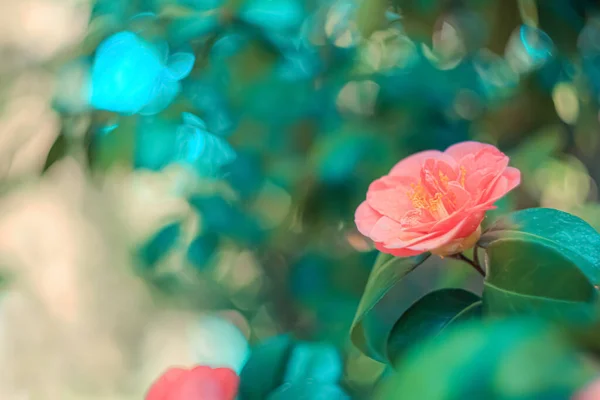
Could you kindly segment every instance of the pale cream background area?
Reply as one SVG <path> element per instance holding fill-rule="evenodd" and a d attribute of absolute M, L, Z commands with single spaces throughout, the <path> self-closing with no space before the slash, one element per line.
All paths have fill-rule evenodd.
<path fill-rule="evenodd" d="M 193 347 L 190 343 L 190 331 L 198 322 L 199 315 L 158 306 L 144 282 L 134 275 L 133 250 L 166 224 L 177 221 L 184 222 L 184 241 L 190 241 L 198 225 L 198 216 L 193 214 L 179 189 L 186 174 L 172 169 L 159 173 L 113 170 L 102 180 L 91 178 L 78 159 L 70 157 L 54 165 L 45 175 L 41 175 L 47 155 L 61 129 L 59 116 L 51 107 L 58 66 L 82 39 L 88 25 L 90 2 L 76 0 L 0 0 L 0 188 L 0 272 L 9 278 L 0 292 L 0 400 L 118 400 L 141 399 L 152 381 L 171 365 L 192 365 Z"/>

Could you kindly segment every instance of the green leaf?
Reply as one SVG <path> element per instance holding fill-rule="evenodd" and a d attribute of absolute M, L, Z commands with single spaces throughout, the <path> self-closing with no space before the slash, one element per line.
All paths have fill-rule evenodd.
<path fill-rule="evenodd" d="M 374 344 L 370 334 L 365 331 L 365 320 L 369 318 L 377 305 L 394 286 L 425 261 L 431 255 L 428 253 L 414 257 L 404 258 L 400 258 L 384 253 L 380 253 L 375 263 L 368 280 L 357 310 L 350 332 L 353 343 L 364 353 L 379 361 L 386 361 L 385 356 L 379 352 L 372 349 Z M 376 339 L 383 340 L 387 335 L 384 326 L 377 336 L 376 333 Z M 395 320 L 389 326 L 390 330 L 393 326 Z M 406 309 L 411 306 L 409 305 L 404 308 Z"/>
<path fill-rule="evenodd" d="M 270 339 L 252 349 L 250 358 L 244 367 L 240 375 L 240 384 L 239 395 L 241 400 L 262 400 L 267 398 L 270 393 L 282 384 L 288 361 L 294 345 L 293 339 L 288 335 L 282 335 Z"/>
<path fill-rule="evenodd" d="M 539 314 L 547 318 L 554 320 L 569 320 L 574 322 L 581 321 L 585 322 L 594 317 L 594 310 L 588 302 L 567 301 L 543 297 L 523 295 L 498 288 L 486 282 L 483 294 L 483 311 L 485 315 L 490 316 L 501 317 L 519 314 Z"/>
<path fill-rule="evenodd" d="M 423 254 L 415 257 L 403 258 L 394 257 L 386 254 L 381 254 L 377 259 L 370 275 L 351 328 L 351 337 L 353 342 L 363 353 L 380 362 L 389 363 L 388 352 L 388 339 L 396 323 L 410 307 L 416 303 L 425 295 L 436 290 L 448 288 L 446 281 L 440 278 L 446 272 L 447 266 L 436 257 L 429 258 L 429 254 Z"/>
<path fill-rule="evenodd" d="M 410 346 L 419 340 L 429 336 L 436 336 L 442 332 L 449 326 L 456 322 L 478 317 L 481 312 L 481 302 L 479 297 L 468 291 L 461 289 L 442 289 L 426 295 L 408 309 L 396 323 L 391 331 L 388 341 L 388 355 L 390 360 L 396 360 Z"/>
<path fill-rule="evenodd" d="M 435 400 L 489 399 L 503 400 L 516 399 L 569 398 L 578 389 L 598 374 L 598 367 L 582 357 L 580 353 L 566 341 L 561 333 L 550 326 L 535 320 L 510 319 L 491 321 L 475 321 L 448 328 L 442 335 L 428 339 L 409 350 L 398 365 L 397 373 L 389 377 L 379 389 L 375 399 L 380 400 L 403 398 Z"/>
<path fill-rule="evenodd" d="M 271 394 L 268 398 L 268 400 L 349 400 L 350 398 L 337 384 L 333 383 L 320 382 L 312 380 L 307 380 L 305 381 L 291 383 L 287 383 L 283 385 Z"/>
<path fill-rule="evenodd" d="M 478 245 L 485 249 L 487 276 L 484 284 L 483 307 L 487 313 L 497 314 L 534 313 L 549 317 L 581 319 L 589 315 L 598 298 L 597 286 L 600 281 L 600 235 L 590 226 L 582 220 L 570 214 L 552 209 L 537 208 L 515 212 L 495 223 L 490 230 L 483 235 Z"/>

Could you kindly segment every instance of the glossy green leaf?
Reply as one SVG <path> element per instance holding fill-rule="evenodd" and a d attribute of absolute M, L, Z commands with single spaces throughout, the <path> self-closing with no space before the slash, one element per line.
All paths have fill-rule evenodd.
<path fill-rule="evenodd" d="M 355 345 L 364 353 L 377 361 L 389 363 L 388 339 L 396 323 L 408 309 L 426 295 L 437 290 L 455 288 L 448 285 L 447 280 L 441 279 L 447 272 L 448 265 L 437 257 L 431 257 L 427 254 L 406 258 L 399 258 L 384 254 L 379 254 L 369 278 L 357 311 L 351 330 L 351 337 Z M 463 282 L 458 282 L 459 287 L 463 287 Z"/>
<path fill-rule="evenodd" d="M 579 319 L 588 315 L 591 310 L 590 304 L 595 304 L 598 298 L 597 286 L 600 281 L 600 235 L 590 226 L 582 220 L 570 214 L 552 209 L 537 208 L 515 212 L 495 223 L 490 230 L 483 235 L 478 245 L 486 250 L 486 264 L 487 274 L 483 296 L 484 310 L 492 314 L 539 313 L 548 317 L 565 317 Z"/>
<path fill-rule="evenodd" d="M 580 356 L 577 350 L 567 343 L 559 332 L 540 322 L 518 319 L 494 321 L 477 321 L 450 328 L 442 335 L 428 339 L 410 350 L 397 366 L 399 371 L 386 379 L 374 399 L 381 400 L 404 398 L 410 393 L 410 398 L 434 400 L 491 399 L 503 400 L 514 399 L 567 399 L 578 389 L 599 373 L 598 367 Z"/>
<path fill-rule="evenodd" d="M 399 258 L 384 253 L 380 253 L 371 272 L 356 313 L 351 329 L 351 337 L 354 344 L 364 353 L 380 361 L 385 361 L 385 355 L 375 350 L 374 340 L 385 341 L 387 335 L 383 326 L 376 335 L 376 338 L 372 338 L 371 332 L 366 332 L 365 327 L 365 320 L 369 318 L 378 304 L 395 285 L 425 261 L 429 257 L 429 253 L 413 257 L 405 258 Z M 395 319 L 391 324 L 387 324 L 388 328 L 387 333 L 393 326 Z M 399 317 L 412 303 L 406 306 L 398 315 Z M 413 302 L 418 299 L 412 299 Z"/>
<path fill-rule="evenodd" d="M 453 323 L 478 317 L 481 312 L 481 302 L 478 296 L 468 291 L 461 289 L 442 289 L 426 295 L 409 308 L 395 324 L 388 339 L 388 358 L 393 361 L 397 359 L 405 350 L 416 342 L 430 336 L 437 336 Z"/>
<path fill-rule="evenodd" d="M 483 311 L 486 316 L 503 317 L 518 314 L 538 314 L 553 320 L 567 320 L 575 322 L 584 322 L 589 320 L 594 317 L 594 308 L 587 302 L 568 301 L 544 297 L 524 295 L 498 288 L 488 283 L 485 287 L 483 294 Z"/>
<path fill-rule="evenodd" d="M 293 384 L 287 383 L 283 385 L 271 394 L 266 400 L 349 400 L 350 398 L 337 384 L 320 382 L 311 380 L 301 381 Z"/>

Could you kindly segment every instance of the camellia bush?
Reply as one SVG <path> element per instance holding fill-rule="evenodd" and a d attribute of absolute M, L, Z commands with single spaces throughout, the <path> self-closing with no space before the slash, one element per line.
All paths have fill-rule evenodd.
<path fill-rule="evenodd" d="M 188 365 L 164 365 L 140 395 L 149 400 L 295 400 L 371 399 L 460 400 L 599 399 L 600 314 L 598 296 L 600 281 L 599 133 L 600 57 L 599 6 L 593 1 L 397 0 L 96 0 L 91 7 L 87 36 L 59 62 L 53 107 L 60 116 L 61 132 L 46 158 L 45 172 L 66 158 L 76 158 L 95 187 L 106 188 L 123 179 L 115 212 L 127 222 L 128 245 L 135 260 L 132 271 L 148 288 L 156 305 L 197 314 L 199 323 L 182 329 L 182 345 L 190 355 Z"/>

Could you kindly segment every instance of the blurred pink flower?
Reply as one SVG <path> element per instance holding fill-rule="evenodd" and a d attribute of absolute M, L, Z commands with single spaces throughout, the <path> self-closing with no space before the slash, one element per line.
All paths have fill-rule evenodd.
<path fill-rule="evenodd" d="M 592 383 L 585 387 L 572 398 L 572 400 L 596 400 L 600 399 L 600 379 L 599 379 L 592 382 Z"/>
<path fill-rule="evenodd" d="M 496 201 L 520 183 L 520 170 L 508 166 L 509 158 L 492 145 L 475 142 L 463 142 L 450 147 L 443 152 L 435 151 L 424 151 L 405 158 L 395 165 L 387 175 L 374 181 L 369 187 L 366 200 L 356 210 L 355 221 L 359 231 L 373 240 L 379 251 L 401 257 L 416 255 L 427 251 L 444 256 L 458 253 L 473 246 L 480 236 L 480 226 L 486 210 L 493 209 Z"/>
<path fill-rule="evenodd" d="M 239 383 L 239 378 L 233 370 L 226 368 L 213 368 L 206 366 L 198 366 L 189 370 L 178 368 L 171 368 L 164 373 L 152 386 L 146 396 L 146 400 L 234 400 L 237 394 Z"/>

